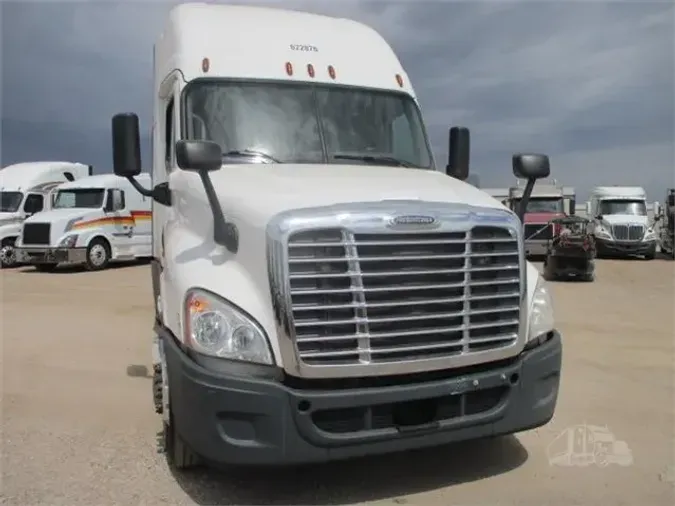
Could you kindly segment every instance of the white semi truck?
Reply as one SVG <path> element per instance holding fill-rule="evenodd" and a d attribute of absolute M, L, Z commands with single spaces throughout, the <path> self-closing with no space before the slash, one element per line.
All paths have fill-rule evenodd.
<path fill-rule="evenodd" d="M 24 220 L 34 214 L 50 208 L 56 188 L 63 183 L 76 180 L 91 175 L 93 170 L 92 166 L 79 163 L 56 161 L 44 161 L 20 163 L 7 166 L 0 170 L 0 267 L 9 268 L 17 265 L 15 243 L 20 233 Z"/>
<path fill-rule="evenodd" d="M 34 265 L 37 270 L 45 272 L 52 271 L 60 264 L 85 265 L 88 270 L 100 270 L 106 268 L 110 262 L 125 261 L 150 257 L 152 252 L 151 200 L 137 192 L 128 180 L 119 178 L 113 174 L 101 174 L 62 184 L 57 190 L 51 209 L 26 219 L 16 245 L 16 257 L 21 263 Z M 150 185 L 151 177 L 146 173 L 136 177 L 138 184 Z"/>
<path fill-rule="evenodd" d="M 562 343 L 555 326 L 549 290 L 536 268 L 525 261 L 521 222 L 515 213 L 465 181 L 469 172 L 469 131 L 453 126 L 446 174 L 436 169 L 420 110 L 409 78 L 390 46 L 372 29 L 354 21 L 270 8 L 195 4 L 174 6 L 154 52 L 153 187 L 143 187 L 134 180 L 141 170 L 138 117 L 132 113 L 118 114 L 112 119 L 114 171 L 154 200 L 152 280 L 155 300 L 154 383 L 155 408 L 163 417 L 167 457 L 180 469 L 200 462 L 240 464 L 293 464 L 361 456 L 518 432 L 546 424 L 554 414 L 560 378 Z M 543 155 L 513 155 L 514 174 L 529 180 L 526 201 L 536 179 L 550 175 L 548 158 Z"/>
<path fill-rule="evenodd" d="M 629 256 L 643 256 L 647 259 L 652 259 L 656 256 L 657 234 L 654 228 L 654 223 L 650 223 L 648 215 L 646 192 L 642 187 L 612 186 L 602 186 L 593 188 L 590 199 L 586 204 L 586 212 L 589 219 L 593 220 L 592 230 L 595 238 L 598 255 Z"/>

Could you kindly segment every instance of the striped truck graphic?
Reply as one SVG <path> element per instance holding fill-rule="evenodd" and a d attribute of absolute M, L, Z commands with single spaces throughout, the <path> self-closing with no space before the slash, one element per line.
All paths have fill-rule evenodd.
<path fill-rule="evenodd" d="M 152 211 L 131 211 L 131 216 L 119 217 L 105 217 L 79 222 L 72 225 L 72 230 L 78 230 L 107 225 L 119 225 L 134 226 L 139 222 L 151 220 L 152 215 Z"/>

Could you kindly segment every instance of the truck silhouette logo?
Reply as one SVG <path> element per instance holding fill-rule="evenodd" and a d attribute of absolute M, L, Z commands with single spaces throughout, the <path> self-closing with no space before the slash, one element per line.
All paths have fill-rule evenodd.
<path fill-rule="evenodd" d="M 616 439 L 612 432 L 605 426 L 598 426 L 582 424 L 564 429 L 547 447 L 547 454 L 550 465 L 569 467 L 585 467 L 593 465 L 600 467 L 605 467 L 611 464 L 627 467 L 633 464 L 632 452 L 625 441 Z"/>

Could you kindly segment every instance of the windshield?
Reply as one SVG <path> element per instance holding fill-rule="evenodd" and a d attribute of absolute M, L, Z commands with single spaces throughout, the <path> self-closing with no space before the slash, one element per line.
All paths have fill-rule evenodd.
<path fill-rule="evenodd" d="M 0 212 L 16 212 L 19 208 L 23 199 L 23 195 L 21 192 L 13 191 L 2 191 L 0 194 Z"/>
<path fill-rule="evenodd" d="M 70 189 L 58 191 L 53 206 L 54 209 L 72 208 L 99 208 L 103 206 L 104 193 L 104 189 Z"/>
<path fill-rule="evenodd" d="M 562 198 L 548 198 L 534 197 L 529 200 L 526 212 L 529 213 L 564 213 L 564 203 Z M 521 199 L 514 199 L 513 209 L 520 205 Z"/>
<path fill-rule="evenodd" d="M 421 168 L 432 168 L 432 160 L 418 107 L 408 94 L 358 88 L 331 86 L 315 86 L 297 83 L 247 82 L 209 82 L 196 84 L 189 88 L 186 96 L 187 138 L 214 141 L 221 145 L 227 163 L 316 163 L 400 165 Z"/>
<path fill-rule="evenodd" d="M 642 200 L 601 200 L 599 207 L 599 215 L 612 215 L 617 214 L 628 215 L 647 216 L 646 202 Z"/>

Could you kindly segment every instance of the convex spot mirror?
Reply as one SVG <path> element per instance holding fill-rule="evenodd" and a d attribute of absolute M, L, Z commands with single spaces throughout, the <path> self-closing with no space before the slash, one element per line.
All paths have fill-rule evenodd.
<path fill-rule="evenodd" d="M 515 154 L 512 158 L 512 162 L 513 174 L 520 179 L 540 179 L 548 177 L 550 174 L 550 164 L 548 156 L 541 154 Z"/>
<path fill-rule="evenodd" d="M 179 167 L 184 170 L 198 172 L 206 171 L 207 172 L 219 170 L 222 165 L 222 151 L 219 144 L 210 141 L 188 140 L 179 140 L 176 144 L 176 160 Z"/>

